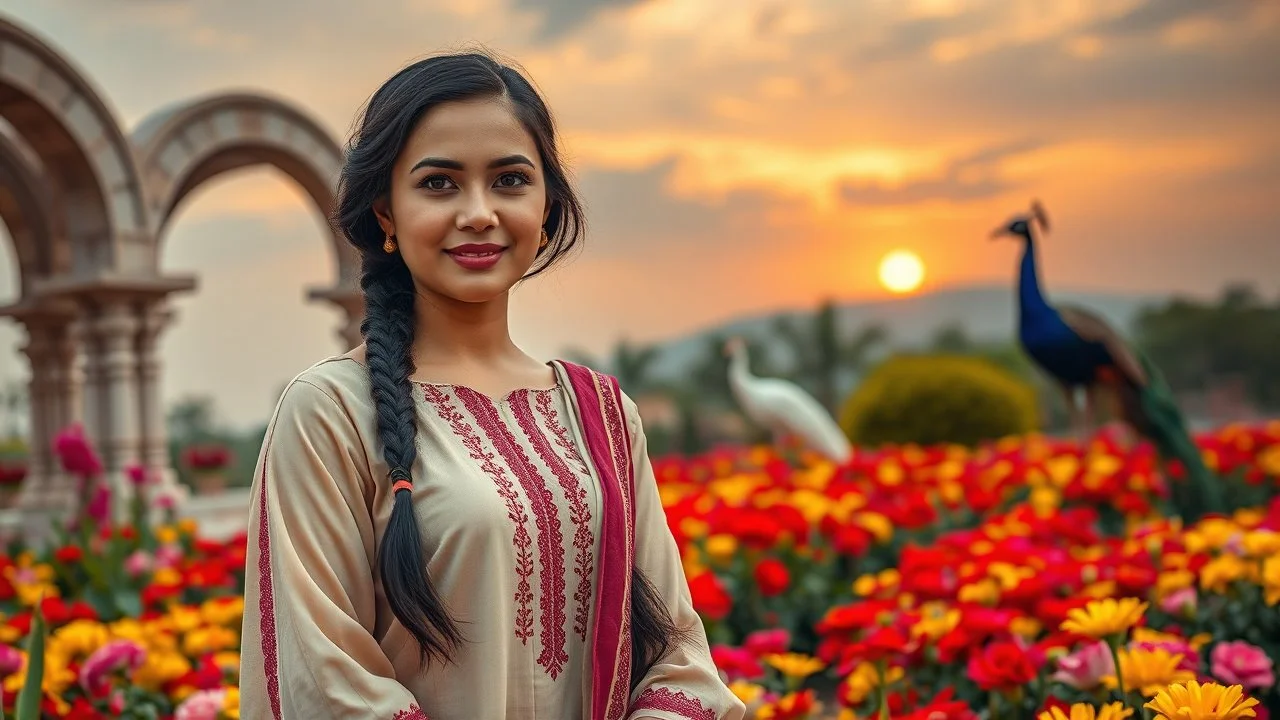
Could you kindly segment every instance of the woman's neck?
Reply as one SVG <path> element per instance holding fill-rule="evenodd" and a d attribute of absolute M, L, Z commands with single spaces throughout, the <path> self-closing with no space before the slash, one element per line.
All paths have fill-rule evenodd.
<path fill-rule="evenodd" d="M 525 358 L 524 354 L 511 339 L 508 316 L 508 293 L 485 303 L 464 303 L 418 292 L 415 309 L 416 323 L 414 342 L 414 361 L 418 368 L 469 366 L 476 367 L 489 367 L 505 364 L 517 358 Z"/>

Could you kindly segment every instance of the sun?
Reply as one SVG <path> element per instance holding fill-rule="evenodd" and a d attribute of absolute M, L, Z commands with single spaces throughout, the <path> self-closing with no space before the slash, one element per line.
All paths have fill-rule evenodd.
<path fill-rule="evenodd" d="M 894 293 L 903 294 L 917 290 L 922 284 L 925 273 L 924 263 L 914 251 L 899 249 L 890 252 L 884 256 L 879 265 L 879 279 L 884 288 Z"/>

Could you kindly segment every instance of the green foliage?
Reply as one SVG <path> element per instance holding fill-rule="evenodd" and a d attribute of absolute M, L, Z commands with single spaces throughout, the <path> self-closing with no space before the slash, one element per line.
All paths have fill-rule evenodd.
<path fill-rule="evenodd" d="M 840 418 L 842 427 L 853 442 L 857 445 L 954 443 L 968 445 L 1035 430 L 1038 415 L 1034 388 L 991 362 L 973 357 L 942 355 L 896 355 L 880 364 L 847 400 Z"/>
<path fill-rule="evenodd" d="M 38 603 L 33 614 L 32 625 L 29 633 L 27 645 L 27 673 L 17 698 L 15 710 L 15 720 L 39 720 L 41 713 L 40 707 L 43 693 L 43 682 L 45 667 L 46 624 L 41 607 Z"/>

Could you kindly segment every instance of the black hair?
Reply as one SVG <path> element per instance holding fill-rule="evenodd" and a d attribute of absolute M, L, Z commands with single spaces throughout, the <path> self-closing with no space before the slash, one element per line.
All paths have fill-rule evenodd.
<path fill-rule="evenodd" d="M 411 352 L 415 333 L 415 285 L 400 253 L 383 251 L 384 238 L 373 205 L 389 196 L 392 168 L 412 131 L 426 112 L 443 103 L 491 97 L 508 99 L 518 120 L 534 140 L 541 157 L 550 209 L 543 227 L 549 237 L 525 279 L 558 264 L 581 240 L 585 229 L 583 206 L 570 184 L 558 151 L 553 117 L 533 86 L 520 72 L 479 51 L 429 57 L 413 63 L 392 76 L 371 96 L 353 133 L 339 179 L 334 223 L 361 254 L 365 314 L 361 325 L 376 412 L 379 437 L 391 475 L 386 482 L 407 479 L 416 461 L 416 411 L 410 378 L 415 370 Z M 378 569 L 392 613 L 419 644 L 421 661 L 450 661 L 464 638 L 428 575 L 410 489 L 395 491 L 390 519 L 378 551 Z M 638 567 L 632 573 L 632 687 L 671 646 L 687 636 L 687 630 L 676 628 L 663 599 Z"/>

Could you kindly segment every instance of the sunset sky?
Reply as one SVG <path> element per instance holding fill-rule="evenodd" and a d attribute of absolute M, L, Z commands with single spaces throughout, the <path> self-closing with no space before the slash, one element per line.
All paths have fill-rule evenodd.
<path fill-rule="evenodd" d="M 363 100 L 396 69 L 420 55 L 479 42 L 518 61 L 530 72 L 556 114 L 591 220 L 588 245 L 573 263 L 517 292 L 514 322 L 518 340 L 537 356 L 552 357 L 569 344 L 603 352 L 619 337 L 648 340 L 677 335 L 741 314 L 813 304 L 827 295 L 845 299 L 883 296 L 876 265 L 893 248 L 914 249 L 928 267 L 924 289 L 1013 282 L 1016 248 L 985 240 L 989 230 L 1039 196 L 1056 225 L 1043 248 L 1044 276 L 1051 288 L 1212 294 L 1229 281 L 1249 281 L 1273 297 L 1280 281 L 1280 3 L 1260 0 L 471 0 L 383 0 L 367 4 L 340 0 L 0 0 L 0 11 L 50 41 L 89 77 L 128 129 L 159 107 L 214 91 L 250 89 L 294 102 L 342 140 Z M 221 177 L 189 198 L 162 244 L 164 269 L 198 274 L 202 289 L 176 303 L 181 316 L 164 340 L 165 395 L 213 394 L 225 419 L 238 425 L 265 419 L 282 384 L 313 361 L 338 350 L 335 312 L 304 302 L 305 288 L 330 284 L 334 273 L 319 214 L 286 177 L 269 168 Z M 18 330 L 0 324 L 0 379 L 26 376 Z M 0 243 L 0 302 L 17 299 L 16 267 L 8 240 Z"/>

